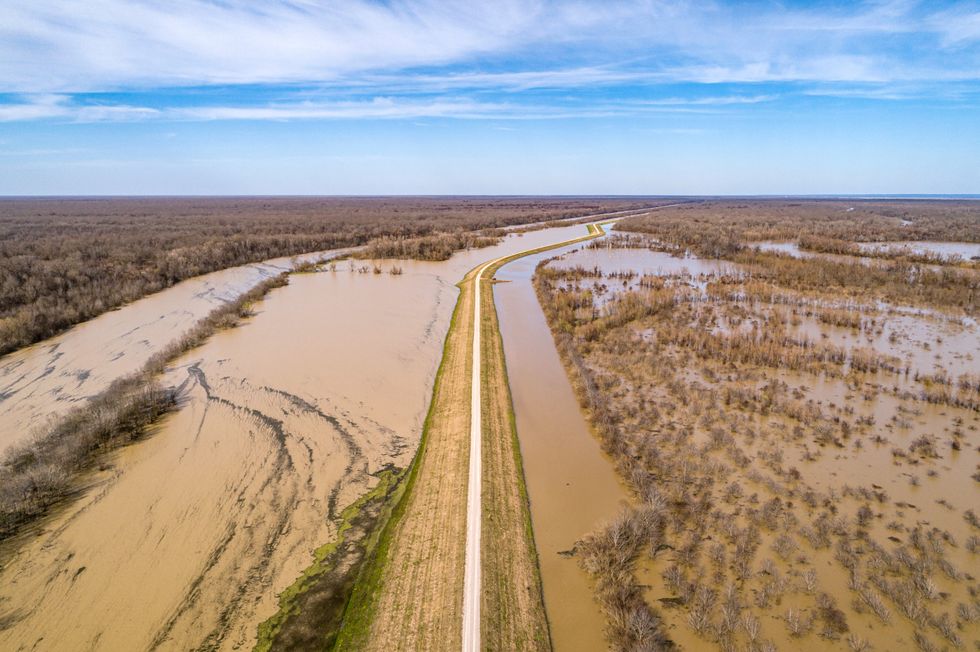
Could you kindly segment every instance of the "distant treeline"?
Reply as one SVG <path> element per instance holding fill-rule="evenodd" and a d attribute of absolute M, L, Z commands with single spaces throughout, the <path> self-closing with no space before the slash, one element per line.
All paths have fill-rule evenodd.
<path fill-rule="evenodd" d="M 451 246 L 471 246 L 461 232 L 649 206 L 657 201 L 591 198 L 559 199 L 509 198 L 122 198 L 114 199 L 0 199 L 0 355 L 35 342 L 102 313 L 195 276 L 233 266 L 314 251 L 360 245 L 375 240 L 376 247 L 406 255 L 440 260 Z M 391 244 L 399 239 L 408 239 L 404 245 Z"/>
<path fill-rule="evenodd" d="M 501 230 L 489 230 L 491 231 L 440 233 L 416 237 L 407 237 L 385 236 L 369 241 L 365 248 L 357 256 L 369 259 L 410 259 L 434 261 L 448 260 L 453 253 L 462 249 L 487 247 L 496 244 L 505 233 Z"/>
<path fill-rule="evenodd" d="M 623 230 L 648 233 L 665 241 L 681 245 L 704 257 L 719 258 L 729 257 L 748 243 L 769 240 L 796 240 L 807 236 L 851 242 L 936 241 L 980 242 L 980 201 L 930 201 L 804 200 L 796 201 L 759 199 L 747 200 L 706 201 L 681 205 L 622 220 L 616 228 Z"/>

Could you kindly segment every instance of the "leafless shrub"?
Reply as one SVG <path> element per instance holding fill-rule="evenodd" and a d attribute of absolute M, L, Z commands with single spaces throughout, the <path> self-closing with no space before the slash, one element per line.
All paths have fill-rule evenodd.
<path fill-rule="evenodd" d="M 938 652 L 938 648 L 936 648 L 926 636 L 919 631 L 915 631 L 913 638 L 917 646 L 921 652 Z"/>
<path fill-rule="evenodd" d="M 799 549 L 794 539 L 790 536 L 786 534 L 782 534 L 772 543 L 772 548 L 783 561 L 788 561 L 793 554 Z"/>
<path fill-rule="evenodd" d="M 956 625 L 950 617 L 949 614 L 944 612 L 939 616 L 931 619 L 931 623 L 935 629 L 955 647 L 962 647 L 963 642 L 956 630 Z"/>
<path fill-rule="evenodd" d="M 750 642 L 754 644 L 757 641 L 761 630 L 760 620 L 750 613 L 745 613 L 742 617 L 742 625 Z"/>
<path fill-rule="evenodd" d="M 859 589 L 858 593 L 862 600 L 879 619 L 887 625 L 890 621 L 890 612 L 879 595 L 872 589 L 866 586 Z"/>
<path fill-rule="evenodd" d="M 717 598 L 717 594 L 715 590 L 700 583 L 696 588 L 691 602 L 689 606 L 688 623 L 694 631 L 700 635 L 704 635 L 707 631 L 711 622 Z"/>
<path fill-rule="evenodd" d="M 849 631 L 846 615 L 838 606 L 833 597 L 826 593 L 820 593 L 817 597 L 818 614 L 824 625 L 823 636 L 826 638 L 831 638 L 835 639 Z"/>
<path fill-rule="evenodd" d="M 804 611 L 790 607 L 785 614 L 785 620 L 787 629 L 794 638 L 802 637 L 808 633 L 812 624 L 812 619 Z"/>
<path fill-rule="evenodd" d="M 607 618 L 609 640 L 617 650 L 654 650 L 667 649 L 669 641 L 663 632 L 660 619 L 643 598 L 643 590 L 634 577 L 633 570 L 638 553 L 655 536 L 659 536 L 662 518 L 658 511 L 654 509 L 624 511 L 609 525 L 579 541 L 576 547 L 580 552 L 580 564 L 595 580 L 596 597 Z"/>
<path fill-rule="evenodd" d="M 803 582 L 805 591 L 812 594 L 815 590 L 817 585 L 817 578 L 815 569 L 809 568 L 802 575 Z"/>

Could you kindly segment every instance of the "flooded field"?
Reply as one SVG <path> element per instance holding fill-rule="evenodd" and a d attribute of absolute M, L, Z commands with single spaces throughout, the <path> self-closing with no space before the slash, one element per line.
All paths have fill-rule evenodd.
<path fill-rule="evenodd" d="M 859 243 L 860 248 L 870 252 L 878 250 L 888 251 L 893 250 L 908 250 L 918 254 L 931 254 L 941 256 L 957 256 L 966 261 L 975 260 L 980 260 L 980 243 L 956 242 L 934 242 L 909 241 L 905 242 L 885 242 Z"/>
<path fill-rule="evenodd" d="M 980 244 L 963 242 L 925 242 L 900 241 L 896 242 L 863 242 L 855 243 L 856 247 L 866 254 L 884 254 L 891 255 L 905 253 L 948 258 L 957 257 L 964 261 L 973 261 L 980 260 Z M 861 256 L 852 256 L 812 252 L 801 248 L 796 241 L 761 241 L 749 243 L 749 246 L 762 250 L 787 254 L 794 257 L 805 257 L 820 256 L 833 260 L 861 260 Z"/>
<path fill-rule="evenodd" d="M 834 299 L 825 294 L 766 290 L 731 263 L 682 257 L 669 262 L 650 250 L 596 248 L 575 251 L 550 264 L 545 280 L 552 325 L 571 330 L 601 422 L 600 435 L 639 500 L 631 514 L 582 540 L 581 561 L 596 574 L 598 600 L 619 615 L 611 631 L 618 644 L 637 644 L 663 633 L 684 649 L 744 647 L 755 649 L 934 649 L 975 645 L 980 638 L 980 608 L 976 573 L 980 528 L 975 506 L 980 504 L 980 361 L 980 331 L 974 318 L 960 311 L 890 303 Z M 632 579 L 615 583 L 621 593 L 608 593 L 610 558 L 630 560 L 621 569 Z M 621 628 L 625 619 L 651 627 Z"/>
<path fill-rule="evenodd" d="M 582 234 L 584 225 L 511 236 L 495 247 L 462 252 L 443 264 L 405 261 L 343 261 L 318 273 L 293 275 L 288 286 L 272 291 L 242 326 L 221 332 L 172 364 L 163 380 L 181 388 L 182 409 L 162 421 L 153 436 L 119 451 L 105 469 L 91 476 L 91 489 L 36 528 L 0 549 L 0 649 L 119 649 L 180 648 L 239 649 L 254 646 L 258 625 L 277 612 L 277 596 L 311 564 L 313 550 L 336 539 L 340 512 L 377 483 L 377 473 L 389 467 L 404 467 L 414 454 L 460 278 L 480 261 Z M 153 322 L 161 309 L 156 305 L 131 323 Z"/>
<path fill-rule="evenodd" d="M 313 260 L 343 254 L 341 250 L 273 260 L 262 263 L 232 268 L 194 278 L 78 325 L 63 334 L 0 358 L 0 454 L 9 447 L 27 439 L 35 429 L 63 414 L 77 404 L 102 391 L 115 379 L 139 370 L 150 357 L 189 328 L 218 305 L 231 300 L 263 280 L 291 268 L 294 260 Z"/>
<path fill-rule="evenodd" d="M 751 243 L 751 246 L 756 247 L 763 251 L 769 251 L 786 254 L 795 257 L 800 257 L 816 255 L 800 249 L 796 242 L 784 242 L 762 241 Z"/>

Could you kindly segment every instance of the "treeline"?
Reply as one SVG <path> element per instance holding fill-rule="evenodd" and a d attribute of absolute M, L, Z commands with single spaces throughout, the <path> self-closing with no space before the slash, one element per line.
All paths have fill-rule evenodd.
<path fill-rule="evenodd" d="M 768 240 L 797 240 L 802 236 L 815 236 L 850 242 L 941 241 L 980 242 L 980 203 L 964 201 L 925 201 L 817 200 L 795 201 L 761 199 L 748 201 L 707 201 L 680 205 L 621 220 L 616 230 L 649 233 L 660 239 L 683 245 L 703 257 L 726 257 L 738 251 L 747 243 Z"/>
<path fill-rule="evenodd" d="M 76 491 L 79 474 L 91 468 L 107 452 L 141 437 L 153 423 L 177 405 L 176 389 L 162 387 L 156 379 L 169 363 L 182 354 L 200 345 L 217 330 L 235 325 L 243 318 L 252 315 L 252 305 L 272 289 L 287 284 L 289 275 L 284 273 L 260 283 L 234 301 L 219 306 L 182 336 L 151 357 L 139 372 L 117 380 L 101 393 L 70 412 L 54 424 L 40 430 L 26 443 L 8 450 L 0 460 L 0 541 L 14 534 L 24 525 L 44 514 L 52 506 Z"/>
<path fill-rule="evenodd" d="M 479 230 L 647 206 L 658 202 L 608 199 L 461 198 L 218 198 L 128 199 L 0 199 L 0 355 L 46 338 L 73 325 L 191 277 L 229 267 L 308 252 L 360 245 L 381 237 L 414 239 L 437 234 Z M 444 255 L 445 246 L 456 241 L 454 237 L 405 247 L 426 256 Z"/>
<path fill-rule="evenodd" d="M 434 261 L 447 260 L 458 250 L 487 247 L 497 244 L 503 235 L 500 230 L 475 232 L 440 233 L 417 237 L 401 237 L 385 236 L 369 241 L 365 247 L 355 255 L 359 258 L 374 259 L 410 259 Z"/>
<path fill-rule="evenodd" d="M 798 245 L 801 250 L 823 253 L 893 260 L 903 260 L 907 262 L 931 265 L 948 265 L 970 267 L 977 266 L 971 261 L 967 261 L 961 256 L 957 254 L 944 254 L 926 251 L 916 251 L 908 246 L 882 246 L 870 248 L 860 246 L 856 243 L 838 239 L 812 235 L 802 235 L 798 241 Z"/>
<path fill-rule="evenodd" d="M 860 261 L 848 262 L 815 257 L 801 259 L 775 253 L 747 249 L 731 257 L 732 261 L 746 266 L 746 271 L 735 281 L 741 284 L 751 279 L 768 282 L 796 292 L 833 292 L 845 296 L 878 298 L 892 302 L 931 306 L 946 309 L 959 309 L 968 314 L 975 314 L 980 306 L 980 276 L 971 271 L 945 267 L 934 269 L 903 260 L 885 261 L 875 264 L 865 264 Z"/>

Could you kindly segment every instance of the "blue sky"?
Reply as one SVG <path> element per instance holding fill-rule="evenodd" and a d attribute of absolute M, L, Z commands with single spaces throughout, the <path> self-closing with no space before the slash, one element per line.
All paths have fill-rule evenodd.
<path fill-rule="evenodd" d="M 402 0 L 377 1 L 125 0 L 8 0 L 0 5 L 0 194 L 741 194 L 980 193 L 980 2 L 711 2 L 627 0 L 601 2 Z"/>

